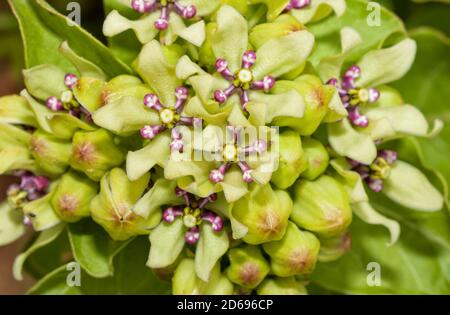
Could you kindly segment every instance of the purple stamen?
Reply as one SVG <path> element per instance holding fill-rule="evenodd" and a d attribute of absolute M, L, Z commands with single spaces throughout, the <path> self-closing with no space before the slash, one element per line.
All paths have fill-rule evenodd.
<path fill-rule="evenodd" d="M 78 78 L 75 74 L 69 73 L 65 75 L 64 82 L 66 86 L 70 89 L 73 89 L 78 83 Z"/>
<path fill-rule="evenodd" d="M 217 194 L 215 193 L 207 197 L 201 199 L 198 207 L 199 209 L 203 209 L 207 204 L 213 202 L 217 200 Z"/>
<path fill-rule="evenodd" d="M 162 8 L 161 6 L 161 14 L 159 19 L 155 21 L 154 25 L 158 30 L 162 31 L 167 29 L 169 24 L 169 10 L 167 6 L 163 6 Z"/>
<path fill-rule="evenodd" d="M 259 153 L 260 154 L 267 151 L 268 145 L 266 141 L 264 140 L 256 140 L 253 145 L 246 147 L 242 149 L 242 152 L 248 155 L 249 154 Z"/>
<path fill-rule="evenodd" d="M 217 169 L 213 170 L 212 170 L 209 175 L 209 180 L 210 178 L 211 182 L 216 183 L 223 182 L 224 180 L 225 174 L 227 171 L 229 167 L 229 165 L 230 164 L 226 163 L 222 165 Z"/>
<path fill-rule="evenodd" d="M 187 99 L 188 99 L 189 93 L 188 89 L 184 87 L 177 87 L 175 90 L 176 102 L 175 106 L 174 106 L 176 111 L 179 113 L 181 113 L 185 104 Z"/>
<path fill-rule="evenodd" d="M 146 94 L 144 98 L 144 105 L 149 108 L 159 112 L 164 108 L 161 103 L 158 97 L 154 94 Z"/>
<path fill-rule="evenodd" d="M 190 194 L 184 190 L 178 187 L 175 188 L 175 193 L 178 197 L 182 197 L 184 199 L 185 203 L 187 206 L 191 206 L 192 202 L 192 198 L 191 194 Z"/>
<path fill-rule="evenodd" d="M 243 174 L 243 178 L 244 182 L 249 183 L 253 182 L 254 181 L 251 175 L 252 171 L 252 170 L 248 164 L 244 162 L 240 161 L 242 162 L 238 162 L 238 166 L 239 166 Z"/>
<path fill-rule="evenodd" d="M 263 90 L 266 92 L 267 92 L 271 89 L 272 89 L 276 82 L 275 80 L 276 79 L 271 76 L 265 76 L 262 80 L 254 82 L 252 82 L 251 87 L 251 89 L 256 90 Z"/>
<path fill-rule="evenodd" d="M 192 227 L 194 228 L 190 228 L 185 234 L 184 238 L 187 244 L 193 245 L 197 243 L 200 237 L 200 231 L 198 227 Z"/>
<path fill-rule="evenodd" d="M 381 150 L 378 154 L 379 157 L 381 157 L 386 160 L 387 163 L 391 165 L 395 163 L 396 162 L 398 158 L 398 154 L 396 151 L 390 150 Z"/>
<path fill-rule="evenodd" d="M 131 3 L 131 5 L 132 9 L 141 14 L 148 13 L 156 10 L 157 8 L 157 1 L 155 0 L 146 1 L 144 0 L 133 0 Z"/>
<path fill-rule="evenodd" d="M 227 89 L 223 90 L 216 90 L 214 94 L 214 97 L 217 102 L 221 103 L 221 104 L 226 102 L 231 95 L 236 91 L 236 87 L 232 84 Z"/>
<path fill-rule="evenodd" d="M 369 88 L 368 90 L 369 98 L 368 102 L 370 103 L 374 103 L 375 102 L 379 99 L 380 95 L 380 93 L 378 89 L 373 88 Z"/>
<path fill-rule="evenodd" d="M 285 9 L 286 12 L 290 11 L 294 9 L 301 9 L 311 4 L 311 0 L 291 0 L 290 2 Z"/>
<path fill-rule="evenodd" d="M 256 62 L 257 56 L 255 52 L 253 51 L 246 51 L 243 56 L 242 59 L 242 67 L 246 69 L 250 69 Z"/>
<path fill-rule="evenodd" d="M 171 151 L 176 151 L 182 153 L 184 147 L 184 143 L 182 139 L 182 134 L 178 131 L 179 130 L 175 128 L 173 129 L 172 130 L 172 140 L 170 144 Z"/>
<path fill-rule="evenodd" d="M 364 128 L 368 126 L 369 122 L 368 118 L 360 113 L 359 111 L 359 107 L 357 106 L 353 107 L 352 107 L 347 111 L 349 112 L 349 116 L 348 116 L 351 122 L 354 126 L 362 127 Z"/>
<path fill-rule="evenodd" d="M 197 12 L 196 7 L 192 5 L 184 6 L 176 1 L 174 3 L 174 8 L 176 13 L 185 19 L 189 19 L 193 18 L 196 14 Z"/>
<path fill-rule="evenodd" d="M 159 125 L 154 126 L 146 125 L 140 131 L 142 138 L 147 139 L 152 139 L 162 132 L 167 128 L 165 126 Z"/>
<path fill-rule="evenodd" d="M 378 179 L 370 177 L 369 176 L 366 180 L 368 187 L 373 191 L 377 193 L 381 192 L 382 191 L 384 187 L 384 183 L 382 179 Z"/>
<path fill-rule="evenodd" d="M 63 105 L 61 101 L 58 98 L 54 97 L 49 97 L 46 101 L 46 105 L 50 110 L 55 111 L 59 111 L 63 110 Z"/>
<path fill-rule="evenodd" d="M 226 79 L 230 81 L 234 80 L 235 78 L 234 74 L 231 71 L 228 67 L 228 62 L 224 59 L 217 59 L 215 66 L 216 70 Z"/>
<path fill-rule="evenodd" d="M 219 232 L 223 230 L 223 220 L 221 217 L 210 211 L 204 211 L 201 217 L 201 219 L 210 223 L 214 232 Z"/>
<path fill-rule="evenodd" d="M 163 218 L 163 220 L 169 223 L 172 223 L 178 217 L 182 216 L 183 214 L 183 209 L 180 207 L 170 207 L 165 210 L 164 210 L 162 218 Z"/>

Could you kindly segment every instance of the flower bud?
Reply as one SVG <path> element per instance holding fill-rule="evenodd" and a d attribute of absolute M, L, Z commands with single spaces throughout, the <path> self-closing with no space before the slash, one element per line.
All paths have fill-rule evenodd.
<path fill-rule="evenodd" d="M 248 232 L 243 240 L 250 244 L 259 244 L 270 241 L 279 240 L 282 238 L 285 232 L 288 220 L 292 210 L 292 201 L 286 192 L 281 190 L 273 191 L 269 183 L 262 186 L 254 184 L 249 193 L 235 203 L 232 210 L 234 218 L 248 228 Z"/>
<path fill-rule="evenodd" d="M 79 221 L 81 218 L 90 216 L 90 203 L 97 193 L 98 188 L 96 183 L 81 175 L 73 171 L 70 171 L 62 176 L 60 181 L 53 194 L 51 200 L 52 207 L 55 212 L 63 221 L 70 222 L 74 222 Z"/>
<path fill-rule="evenodd" d="M 320 243 L 316 236 L 309 232 L 300 230 L 294 223 L 289 222 L 284 236 L 281 240 L 263 244 L 263 249 L 271 258 L 271 272 L 278 276 L 284 277 L 309 274 L 314 270 L 320 247 Z"/>
<path fill-rule="evenodd" d="M 208 282 L 204 282 L 196 276 L 194 260 L 186 258 L 182 260 L 175 271 L 174 276 L 172 279 L 172 290 L 174 295 L 196 295 L 200 294 L 205 295 L 231 295 L 234 290 L 232 283 L 224 276 L 220 273 L 220 264 L 216 264 L 213 270 L 212 270 L 210 279 Z"/>
<path fill-rule="evenodd" d="M 304 285 L 296 280 L 295 277 L 288 277 L 286 278 L 273 278 L 264 280 L 260 286 L 256 290 L 258 295 L 304 295 L 308 293 Z"/>
<path fill-rule="evenodd" d="M 133 212 L 133 206 L 147 188 L 151 176 L 147 174 L 135 181 L 130 181 L 124 171 L 119 168 L 115 168 L 103 176 L 100 185 L 100 193 L 92 199 L 90 206 L 91 214 L 93 220 L 103 227 L 114 240 L 126 240 L 133 236 L 149 234 L 151 228 L 155 227 L 161 221 L 161 214 L 150 216 L 147 220 Z"/>
<path fill-rule="evenodd" d="M 121 164 L 125 159 L 125 155 L 121 148 L 116 144 L 115 137 L 103 128 L 92 132 L 79 131 L 74 134 L 72 146 L 72 153 L 70 159 L 70 165 L 75 169 L 83 172 L 91 179 L 95 181 L 99 181 L 105 173 L 112 168 Z"/>
<path fill-rule="evenodd" d="M 314 181 L 302 181 L 294 188 L 295 194 L 293 211 L 290 219 L 302 228 L 313 232 L 322 237 L 330 237 L 338 235 L 344 232 L 351 222 L 352 217 L 352 213 L 349 202 L 349 196 L 343 185 L 333 178 L 326 175 L 324 175 Z"/>
<path fill-rule="evenodd" d="M 332 96 L 332 90 L 323 85 L 321 80 L 317 77 L 312 75 L 302 75 L 294 81 L 278 81 L 274 88 L 273 93 L 282 93 L 294 89 L 303 96 L 305 108 L 304 116 L 300 118 L 285 117 L 276 119 L 273 123 L 280 126 L 288 126 L 300 133 L 303 136 L 309 136 L 314 133 L 328 112 L 328 104 Z"/>
<path fill-rule="evenodd" d="M 323 262 L 327 262 L 334 261 L 338 259 L 347 252 L 351 249 L 351 236 L 349 232 L 344 232 L 343 234 L 330 238 L 320 238 L 320 244 L 319 261 Z"/>
<path fill-rule="evenodd" d="M 30 140 L 30 151 L 38 166 L 44 173 L 50 176 L 57 176 L 65 172 L 69 164 L 68 162 L 71 155 L 71 143 L 67 141 L 57 138 L 52 135 L 39 130 L 37 130 L 32 136 Z"/>
<path fill-rule="evenodd" d="M 278 169 L 273 173 L 271 181 L 280 189 L 285 189 L 291 186 L 297 179 L 307 166 L 307 161 L 304 156 L 302 146 L 302 142 L 299 134 L 293 131 L 285 131 L 280 134 L 279 139 L 280 160 Z"/>
<path fill-rule="evenodd" d="M 270 269 L 268 263 L 264 258 L 259 247 L 250 245 L 245 245 L 245 246 L 234 248 L 227 253 L 230 261 L 230 265 L 225 271 L 228 278 L 233 282 L 245 288 L 252 289 L 258 286 L 268 274 Z"/>
<path fill-rule="evenodd" d="M 309 180 L 313 180 L 319 177 L 325 171 L 328 166 L 329 160 L 329 155 L 326 149 L 321 142 L 316 140 L 312 138 L 303 138 L 303 145 L 304 155 L 307 162 L 307 167 L 305 171 L 300 176 Z"/>

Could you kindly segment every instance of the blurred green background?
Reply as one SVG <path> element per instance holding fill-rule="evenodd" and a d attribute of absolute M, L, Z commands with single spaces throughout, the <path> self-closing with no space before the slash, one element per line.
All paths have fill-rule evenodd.
<path fill-rule="evenodd" d="M 406 27 L 419 43 L 417 63 L 411 71 L 415 75 L 409 75 L 403 80 L 393 85 L 403 91 L 407 88 L 408 92 L 404 93 L 405 99 L 422 108 L 430 119 L 437 115 L 448 124 L 441 138 L 449 134 L 448 121 L 450 117 L 445 116 L 448 110 L 443 102 L 450 89 L 444 82 L 448 82 L 449 57 L 450 15 L 450 0 L 377 0 L 380 4 L 396 12 L 405 23 Z M 19 92 L 23 88 L 21 74 L 23 63 L 22 44 L 18 25 L 6 1 L 2 0 L 0 4 L 0 96 Z M 11 274 L 11 268 L 13 259 L 23 248 L 27 243 L 27 237 L 9 246 L 0 249 L 0 294 L 19 294 L 25 292 L 33 281 L 30 277 L 20 283 L 13 281 Z M 103 17 L 103 8 L 101 0 L 49 0 L 47 1 L 65 15 L 69 12 L 66 9 L 68 2 L 78 2 L 82 10 L 81 17 L 82 26 L 101 40 L 106 41 L 101 32 Z M 441 170 L 449 168 L 439 165 L 448 163 L 447 157 L 441 158 L 437 157 L 441 145 L 449 146 L 448 140 L 439 144 L 439 138 L 424 151 L 432 154 L 437 147 L 432 166 Z M 435 75 L 429 82 L 439 82 L 439 87 L 434 86 L 433 91 L 441 86 L 443 94 L 430 99 L 430 92 L 423 91 L 424 82 L 413 79 L 422 76 L 426 79 L 430 78 L 432 70 Z M 446 61 L 437 72 L 430 68 L 426 58 L 432 58 L 436 56 Z M 8 178 L 4 177 L 0 179 L 0 199 L 4 197 L 2 193 L 8 183 Z M 425 108 L 433 99 L 441 110 Z M 446 178 L 450 178 L 450 174 L 443 173 Z M 426 29 L 423 27 L 430 27 L 435 30 Z M 444 78 L 443 82 L 438 80 Z"/>

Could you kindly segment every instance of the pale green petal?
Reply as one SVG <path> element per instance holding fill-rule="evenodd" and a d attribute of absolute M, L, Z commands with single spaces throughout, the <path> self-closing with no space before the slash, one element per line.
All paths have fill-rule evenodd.
<path fill-rule="evenodd" d="M 231 110 L 231 106 L 226 106 L 224 107 L 215 102 L 208 103 L 205 107 L 199 98 L 200 97 L 195 96 L 188 101 L 184 108 L 183 112 L 186 116 L 191 117 L 195 117 L 203 119 L 206 123 L 210 124 L 219 125 L 223 125 L 227 120 L 228 115 Z"/>
<path fill-rule="evenodd" d="M 159 124 L 159 117 L 156 112 L 148 109 L 144 106 L 142 100 L 131 96 L 125 96 L 102 107 L 93 113 L 92 117 L 96 125 L 111 131 L 117 134 L 122 134 L 140 130 L 145 125 L 152 125 Z"/>
<path fill-rule="evenodd" d="M 355 82 L 359 85 L 364 87 L 375 86 L 391 82 L 399 79 L 405 75 L 411 67 L 416 55 L 417 46 L 415 41 L 411 39 L 406 39 L 389 48 L 372 51 L 366 54 L 358 64 L 361 69 L 361 77 Z"/>
<path fill-rule="evenodd" d="M 86 77 L 95 78 L 101 80 L 106 80 L 106 76 L 104 72 L 97 66 L 93 63 L 77 55 L 70 47 L 67 41 L 65 41 L 60 45 L 59 50 L 63 56 L 67 58 L 78 70 L 82 77 Z"/>
<path fill-rule="evenodd" d="M 53 209 L 51 205 L 51 200 L 52 194 L 50 193 L 45 196 L 41 198 L 28 203 L 23 207 L 23 211 L 25 215 L 29 218 L 33 226 L 34 230 L 39 231 L 46 230 L 55 226 L 59 224 L 61 220 L 56 214 Z"/>
<path fill-rule="evenodd" d="M 151 245 L 147 266 L 151 268 L 163 268 L 168 266 L 175 262 L 183 249 L 185 244 L 184 237 L 184 232 L 185 228 L 181 219 L 176 219 L 174 222 L 170 223 L 163 221 L 150 233 L 150 241 Z"/>
<path fill-rule="evenodd" d="M 22 281 L 23 279 L 22 271 L 24 263 L 30 255 L 39 249 L 49 244 L 55 240 L 61 233 L 64 229 L 65 225 L 61 224 L 54 227 L 39 234 L 38 238 L 34 242 L 26 251 L 17 256 L 14 262 L 13 267 L 13 274 L 14 278 L 18 281 Z"/>
<path fill-rule="evenodd" d="M 328 56 L 320 60 L 318 67 L 318 72 L 322 80 L 325 82 L 332 78 L 339 78 L 341 73 L 342 66 L 347 56 L 352 49 L 359 45 L 362 41 L 361 37 L 357 31 L 350 27 L 345 27 L 340 30 L 341 42 L 341 53 L 332 56 Z"/>
<path fill-rule="evenodd" d="M 202 45 L 206 38 L 205 23 L 204 21 L 200 21 L 176 32 L 177 35 L 196 46 L 199 47 Z"/>
<path fill-rule="evenodd" d="M 353 129 L 350 123 L 347 119 L 344 119 L 340 122 L 333 123 L 328 125 L 328 138 L 331 146 L 339 155 L 350 158 L 361 163 L 369 165 L 373 162 L 377 155 L 377 150 L 372 138 L 368 135 L 360 133 Z"/>
<path fill-rule="evenodd" d="M 49 133 L 52 133 L 52 130 L 49 124 L 48 119 L 48 118 L 53 112 L 46 107 L 46 106 L 39 103 L 26 91 L 28 90 L 21 90 L 23 91 L 19 94 L 27 100 L 29 105 L 33 112 L 38 123 L 40 128 Z"/>
<path fill-rule="evenodd" d="M 290 13 L 298 20 L 304 24 L 311 22 L 317 21 L 326 17 L 333 11 L 338 16 L 343 15 L 346 9 L 346 4 L 345 0 L 313 0 L 310 5 L 301 9 L 297 10 L 293 9 Z"/>
<path fill-rule="evenodd" d="M 193 5 L 196 7 L 197 11 L 197 16 L 204 16 L 208 15 L 212 13 L 219 7 L 221 3 L 220 0 L 180 0 L 179 2 L 184 5 Z"/>
<path fill-rule="evenodd" d="M 423 173 L 413 166 L 403 161 L 397 161 L 392 167 L 391 173 L 388 179 L 385 180 L 385 186 L 383 192 L 392 200 L 406 207 L 421 211 L 439 211 L 443 206 L 443 197 L 439 191 L 432 185 Z"/>
<path fill-rule="evenodd" d="M 335 160 L 330 161 L 330 165 L 332 166 L 341 178 L 334 178 L 339 180 L 344 186 L 349 194 L 351 203 L 359 203 L 366 202 L 369 200 L 367 195 L 360 175 L 355 172 L 350 170 L 350 166 L 343 157 Z"/>
<path fill-rule="evenodd" d="M 264 3 L 267 7 L 267 18 L 269 21 L 273 21 L 275 19 L 284 11 L 288 4 L 289 4 L 290 0 L 248 0 L 249 4 Z"/>
<path fill-rule="evenodd" d="M 128 178 L 131 180 L 135 180 L 141 177 L 156 165 L 163 167 L 165 166 L 170 156 L 170 149 L 169 145 L 171 141 L 170 136 L 168 132 L 163 132 L 165 133 L 160 134 L 152 140 L 143 148 L 137 151 L 132 152 L 128 152 L 126 163 L 126 167 Z"/>
<path fill-rule="evenodd" d="M 159 32 L 153 25 L 155 21 L 159 18 L 159 13 L 156 12 L 148 15 L 145 15 L 140 19 L 134 21 L 126 18 L 120 14 L 117 10 L 114 10 L 109 13 L 104 22 L 103 27 L 103 34 L 108 37 L 112 37 L 124 32 L 130 29 L 135 33 L 139 41 L 143 44 L 147 43 L 154 39 Z"/>
<path fill-rule="evenodd" d="M 439 122 L 437 125 L 438 130 L 435 129 L 430 131 L 429 125 L 425 117 L 416 107 L 409 105 L 402 105 L 398 106 L 389 106 L 374 108 L 370 108 L 363 113 L 369 118 L 370 124 L 369 129 L 373 139 L 380 139 L 387 138 L 398 135 L 425 136 L 439 131 Z"/>
<path fill-rule="evenodd" d="M 198 64 L 193 62 L 188 56 L 184 55 L 179 60 L 176 67 L 176 75 L 179 79 L 184 80 L 185 80 L 194 75 L 205 74 L 207 74 Z"/>
<path fill-rule="evenodd" d="M 19 238 L 24 234 L 26 230 L 25 225 L 23 222 L 23 215 L 20 210 L 15 209 L 11 208 L 7 202 L 0 203 L 0 246 L 4 246 L 9 244 L 13 242 Z"/>
<path fill-rule="evenodd" d="M 303 98 L 295 90 L 291 90 L 281 94 L 267 94 L 260 92 L 254 92 L 250 93 L 250 99 L 261 104 L 249 104 L 248 109 L 250 115 L 249 120 L 252 121 L 252 116 L 258 116 L 260 112 L 266 113 L 264 120 L 259 124 L 264 125 L 271 123 L 275 118 L 282 117 L 288 117 L 299 118 L 303 117 L 305 109 Z M 253 121 L 258 121 L 258 119 L 254 119 Z M 264 110 L 260 107 L 264 107 Z"/>
<path fill-rule="evenodd" d="M 324 86 L 324 89 L 330 93 L 331 97 L 328 103 L 328 107 L 329 111 L 326 114 L 323 120 L 323 122 L 327 123 L 331 123 L 336 122 L 348 116 L 348 113 L 346 109 L 342 103 L 342 101 L 339 95 L 338 89 L 332 86 Z"/>
<path fill-rule="evenodd" d="M 369 224 L 382 225 L 388 229 L 390 233 L 390 241 L 387 245 L 390 246 L 396 243 L 399 237 L 400 233 L 400 225 L 397 221 L 387 218 L 379 213 L 374 209 L 372 207 L 369 202 L 363 202 L 359 203 L 353 204 L 351 206 L 353 211 L 360 219 Z"/>
<path fill-rule="evenodd" d="M 67 113 L 53 113 L 48 116 L 49 120 L 48 121 L 51 128 L 54 136 L 61 139 L 71 139 L 77 130 L 92 131 L 96 130 L 96 127 L 85 122 L 74 116 Z"/>
<path fill-rule="evenodd" d="M 253 73 L 257 81 L 268 75 L 278 77 L 295 69 L 305 62 L 311 52 L 314 45 L 314 36 L 307 31 L 303 31 L 295 32 L 280 38 L 270 40 L 258 49 L 257 54 L 257 61 L 253 69 Z"/>
<path fill-rule="evenodd" d="M 50 65 L 44 64 L 29 69 L 23 70 L 23 75 L 25 86 L 29 93 L 35 97 L 41 100 L 45 100 L 52 96 L 59 97 L 67 88 L 64 83 L 65 73 L 61 69 L 54 65 Z"/>
<path fill-rule="evenodd" d="M 162 47 L 155 39 L 144 46 L 134 64 L 134 68 L 141 77 L 148 83 L 152 90 L 154 90 L 164 105 L 169 107 L 175 105 L 175 97 L 174 92 L 176 88 L 181 85 L 181 81 L 175 77 L 175 66 L 170 65 L 166 59 Z"/>
<path fill-rule="evenodd" d="M 10 124 L 19 124 L 23 125 L 36 127 L 38 125 L 33 112 L 30 108 L 26 99 L 20 96 L 16 95 L 6 96 L 0 97 L 0 122 Z"/>
<path fill-rule="evenodd" d="M 220 89 L 224 89 L 228 87 L 230 83 L 224 79 L 220 77 L 213 76 L 208 74 L 203 74 L 205 75 L 200 75 L 192 76 L 188 81 L 192 86 L 197 95 L 203 103 L 207 104 L 212 103 L 218 103 L 213 100 L 213 94 L 215 90 Z M 228 102 L 229 104 L 234 99 L 238 99 L 234 95 Z"/>
<path fill-rule="evenodd" d="M 175 181 L 171 181 L 164 179 L 158 179 L 155 183 L 153 187 L 143 196 L 137 202 L 133 208 L 133 211 L 142 217 L 147 218 L 155 212 L 159 210 L 161 206 L 166 205 L 170 205 L 181 204 L 183 200 L 175 195 L 175 189 L 177 185 Z"/>
<path fill-rule="evenodd" d="M 235 71 L 239 69 L 241 65 L 242 56 L 248 47 L 248 27 L 247 22 L 243 16 L 231 6 L 225 5 L 220 8 L 217 14 L 217 28 L 212 39 L 212 46 L 216 58 L 223 58 L 227 61 L 231 70 Z"/>
<path fill-rule="evenodd" d="M 225 175 L 224 182 L 216 184 L 221 187 L 225 196 L 226 200 L 230 203 L 232 203 L 238 200 L 244 196 L 248 193 L 248 186 L 243 180 L 241 171 L 239 170 L 237 166 L 233 166 Z"/>
<path fill-rule="evenodd" d="M 200 228 L 200 238 L 198 242 L 195 254 L 195 270 L 198 277 L 205 282 L 209 280 L 212 269 L 223 255 L 225 254 L 229 247 L 229 242 L 226 230 L 222 230 L 221 232 L 217 233 L 213 231 L 211 225 L 207 223 L 203 223 Z"/>

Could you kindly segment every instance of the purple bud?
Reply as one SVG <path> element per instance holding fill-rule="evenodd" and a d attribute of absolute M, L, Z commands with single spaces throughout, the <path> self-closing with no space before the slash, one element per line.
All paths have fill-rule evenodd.
<path fill-rule="evenodd" d="M 328 80 L 326 84 L 329 85 L 331 85 L 337 87 L 339 86 L 339 80 L 335 78 L 331 78 L 333 79 Z"/>
<path fill-rule="evenodd" d="M 75 74 L 69 73 L 65 75 L 64 82 L 66 86 L 70 89 L 73 89 L 78 82 L 78 78 Z"/>
<path fill-rule="evenodd" d="M 232 72 L 228 67 L 228 62 L 224 59 L 219 58 L 219 59 L 216 60 L 215 67 L 217 71 L 218 72 L 226 79 L 230 81 L 234 80 L 235 78 L 234 74 Z"/>
<path fill-rule="evenodd" d="M 202 219 L 203 220 L 210 223 L 214 232 L 219 232 L 223 230 L 223 220 L 221 217 L 210 211 L 204 211 L 201 217 Z"/>
<path fill-rule="evenodd" d="M 348 90 L 353 89 L 355 88 L 355 84 L 354 79 L 353 77 L 348 77 L 344 76 L 342 81 L 342 85 L 343 89 Z"/>
<path fill-rule="evenodd" d="M 178 207 L 170 207 L 163 211 L 163 220 L 169 223 L 171 223 L 178 217 L 183 215 L 183 210 Z"/>
<path fill-rule="evenodd" d="M 173 128 L 175 129 L 172 129 L 172 140 L 170 144 L 171 151 L 176 151 L 181 153 L 183 151 L 184 145 L 182 138 L 182 134 L 179 132 L 177 128 Z"/>
<path fill-rule="evenodd" d="M 133 10 L 137 12 L 142 14 L 148 12 L 149 4 L 149 2 L 144 0 L 134 0 L 131 2 L 131 6 Z"/>
<path fill-rule="evenodd" d="M 193 245 L 197 243 L 200 237 L 200 231 L 198 227 L 192 227 L 194 228 L 190 228 L 185 234 L 184 238 L 187 244 Z"/>
<path fill-rule="evenodd" d="M 41 176 L 35 176 L 33 179 L 35 184 L 35 188 L 40 191 L 44 191 L 48 188 L 49 184 L 49 180 L 47 177 Z"/>
<path fill-rule="evenodd" d="M 379 98 L 380 97 L 380 93 L 378 89 L 373 88 L 369 88 L 368 90 L 369 98 L 369 102 L 372 103 L 376 102 Z"/>
<path fill-rule="evenodd" d="M 240 97 L 241 105 L 242 105 L 244 110 L 247 111 L 246 107 L 248 102 L 250 101 L 248 91 L 244 90 L 242 90 Z"/>
<path fill-rule="evenodd" d="M 293 9 L 300 9 L 305 7 L 311 4 L 311 0 L 291 0 L 290 3 Z"/>
<path fill-rule="evenodd" d="M 46 101 L 46 105 L 50 110 L 55 111 L 59 111 L 63 109 L 63 105 L 61 101 L 55 97 L 49 97 Z"/>
<path fill-rule="evenodd" d="M 144 105 L 149 108 L 157 111 L 161 111 L 163 108 L 162 104 L 161 104 L 159 99 L 156 95 L 151 93 L 144 96 Z"/>
<path fill-rule="evenodd" d="M 181 113 L 188 97 L 189 96 L 189 92 L 187 88 L 183 87 L 177 87 L 175 90 L 176 103 L 174 107 L 175 107 L 175 110 L 179 113 Z"/>
<path fill-rule="evenodd" d="M 257 56 L 255 52 L 250 50 L 245 52 L 242 58 L 242 67 L 246 69 L 248 69 L 252 67 L 256 62 Z"/>
<path fill-rule="evenodd" d="M 157 135 L 162 132 L 165 128 L 164 126 L 160 125 L 153 126 L 147 125 L 148 126 L 144 126 L 140 131 L 142 138 L 147 139 L 153 139 Z"/>
<path fill-rule="evenodd" d="M 359 66 L 355 65 L 353 65 L 344 73 L 344 77 L 352 78 L 355 79 L 361 76 L 361 70 Z"/>
<path fill-rule="evenodd" d="M 169 24 L 168 20 L 160 18 L 157 20 L 156 20 L 154 24 L 155 28 L 156 28 L 161 31 L 167 29 Z"/>
<path fill-rule="evenodd" d="M 196 15 L 197 11 L 195 6 L 193 5 L 188 5 L 190 6 L 186 6 L 182 11 L 180 15 L 185 19 L 190 19 L 194 17 Z"/>
<path fill-rule="evenodd" d="M 253 182 L 253 179 L 251 175 L 252 171 L 252 170 L 248 164 L 244 162 L 240 161 L 242 162 L 238 162 L 238 166 L 239 166 L 243 174 L 243 178 L 244 182 L 249 183 Z"/>

